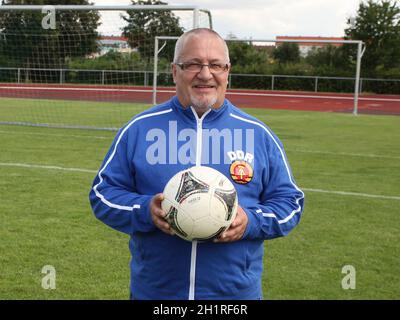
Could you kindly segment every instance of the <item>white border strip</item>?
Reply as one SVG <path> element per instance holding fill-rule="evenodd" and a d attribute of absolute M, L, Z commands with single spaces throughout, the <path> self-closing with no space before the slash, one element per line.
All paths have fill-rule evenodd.
<path fill-rule="evenodd" d="M 163 114 L 168 113 L 172 111 L 172 109 L 168 109 L 163 111 L 152 113 L 146 114 L 138 117 L 134 119 L 123 129 L 118 138 L 116 142 L 112 153 L 101 170 L 99 171 L 98 176 L 101 181 L 92 188 L 96 195 L 103 203 L 112 208 L 115 208 L 120 210 L 133 211 L 133 209 L 141 208 L 137 203 L 132 206 L 122 206 L 111 202 L 106 199 L 96 188 L 103 182 L 102 173 L 106 168 L 113 158 L 116 152 L 119 143 L 122 137 L 129 128 L 136 122 L 142 119 Z"/>

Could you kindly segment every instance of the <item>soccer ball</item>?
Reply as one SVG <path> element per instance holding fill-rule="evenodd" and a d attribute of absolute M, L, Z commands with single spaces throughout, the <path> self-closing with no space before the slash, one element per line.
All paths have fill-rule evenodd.
<path fill-rule="evenodd" d="M 203 241 L 216 237 L 229 227 L 236 215 L 238 203 L 237 194 L 235 188 L 228 178 L 218 171 L 212 168 L 204 166 L 196 166 L 179 172 L 171 178 L 165 187 L 163 192 L 165 197 L 161 204 L 163 210 L 167 213 L 165 218 L 169 223 L 176 234 L 183 239 L 190 241 L 196 240 Z"/>

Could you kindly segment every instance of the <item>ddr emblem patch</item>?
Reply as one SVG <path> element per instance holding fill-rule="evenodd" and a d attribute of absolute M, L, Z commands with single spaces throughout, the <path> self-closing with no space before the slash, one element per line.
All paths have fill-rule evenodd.
<path fill-rule="evenodd" d="M 245 161 L 235 161 L 231 164 L 230 169 L 230 174 L 234 182 L 238 183 L 239 184 L 246 184 L 250 182 L 252 180 L 253 176 L 253 169 L 249 163 Z"/>

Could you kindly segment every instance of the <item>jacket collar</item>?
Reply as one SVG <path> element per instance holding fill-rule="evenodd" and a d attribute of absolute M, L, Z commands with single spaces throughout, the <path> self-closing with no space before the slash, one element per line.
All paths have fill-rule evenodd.
<path fill-rule="evenodd" d="M 186 108 L 182 106 L 177 97 L 178 96 L 174 96 L 171 100 L 172 104 L 173 107 L 176 112 L 182 115 L 185 119 L 190 121 L 191 122 L 196 122 L 196 118 L 192 110 L 192 108 L 188 107 Z M 211 109 L 211 111 L 206 114 L 203 120 L 204 123 L 206 123 L 214 120 L 224 114 L 228 111 L 228 102 L 225 98 L 222 106 L 216 109 Z"/>

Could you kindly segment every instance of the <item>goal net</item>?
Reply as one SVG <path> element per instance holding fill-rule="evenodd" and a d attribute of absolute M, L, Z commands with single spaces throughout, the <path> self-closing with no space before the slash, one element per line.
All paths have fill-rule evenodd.
<path fill-rule="evenodd" d="M 358 99 L 360 88 L 360 73 L 361 59 L 363 52 L 363 42 L 339 38 L 324 39 L 320 37 L 294 37 L 276 37 L 276 39 L 240 39 L 232 35 L 226 39 L 230 54 L 231 69 L 228 83 L 227 98 L 239 107 L 250 108 L 279 108 L 297 110 L 313 110 L 350 112 L 357 114 Z M 162 63 L 166 53 L 163 48 L 170 46 L 176 42 L 177 37 L 165 36 L 157 36 L 155 40 L 156 53 L 154 66 L 153 97 L 153 104 L 166 100 L 174 94 L 172 74 Z M 302 102 L 303 98 L 308 101 Z"/>
<path fill-rule="evenodd" d="M 154 56 L 154 37 L 159 34 L 177 36 L 194 27 L 212 27 L 210 11 L 188 6 L 162 6 L 158 5 L 109 7 L 100 6 L 19 6 L 0 5 L 0 123 L 59 127 L 113 129 L 118 128 L 135 114 L 147 108 L 152 99 Z M 169 65 L 172 59 L 173 44 L 164 48 L 164 58 L 159 60 L 159 65 Z"/>

